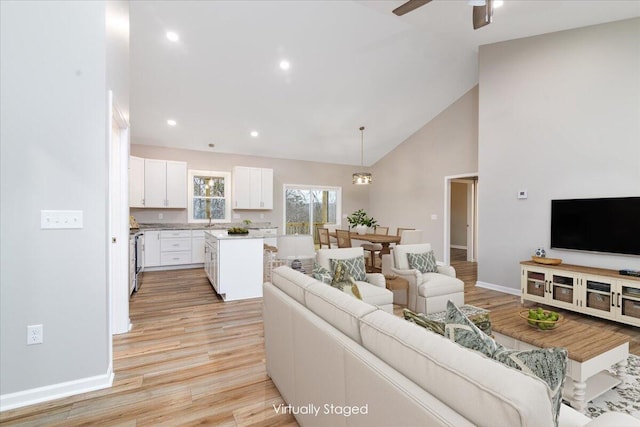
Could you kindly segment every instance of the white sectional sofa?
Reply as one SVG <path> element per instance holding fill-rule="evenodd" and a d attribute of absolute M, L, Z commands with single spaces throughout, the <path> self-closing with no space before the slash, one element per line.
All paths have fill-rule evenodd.
<path fill-rule="evenodd" d="M 272 283 L 264 283 L 263 309 L 267 371 L 287 404 L 273 409 L 293 413 L 299 423 L 305 426 L 515 426 L 552 427 L 551 402 L 543 381 L 506 366 L 459 345 L 287 267 L 279 267 L 273 271 Z M 613 413 L 604 414 L 593 421 L 569 407 L 562 405 L 559 426 L 566 427 L 619 425 L 630 420 L 628 415 Z"/>

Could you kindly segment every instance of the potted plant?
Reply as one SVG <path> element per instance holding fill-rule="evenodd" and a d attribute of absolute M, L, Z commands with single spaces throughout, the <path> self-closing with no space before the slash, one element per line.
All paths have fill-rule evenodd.
<path fill-rule="evenodd" d="M 366 234 L 368 228 L 373 227 L 378 223 L 374 218 L 369 216 L 363 209 L 359 209 L 346 218 L 351 228 L 355 229 L 357 233 L 361 235 Z"/>

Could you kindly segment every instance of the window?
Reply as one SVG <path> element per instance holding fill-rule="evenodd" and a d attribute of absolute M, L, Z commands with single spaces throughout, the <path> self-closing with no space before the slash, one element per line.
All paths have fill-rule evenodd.
<path fill-rule="evenodd" d="M 341 187 L 312 186 L 292 185 L 286 184 L 284 187 L 284 214 L 285 234 L 312 234 L 317 241 L 317 234 L 316 229 L 326 224 L 340 225 L 341 213 Z"/>
<path fill-rule="evenodd" d="M 189 170 L 189 189 L 188 222 L 193 223 L 207 223 L 210 221 L 213 223 L 230 222 L 231 213 L 230 190 L 230 172 L 203 171 L 201 170 Z"/>

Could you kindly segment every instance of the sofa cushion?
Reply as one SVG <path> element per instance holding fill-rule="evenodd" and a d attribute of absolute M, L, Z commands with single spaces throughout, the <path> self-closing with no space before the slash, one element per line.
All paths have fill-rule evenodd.
<path fill-rule="evenodd" d="M 410 269 L 407 257 L 407 253 L 424 253 L 432 250 L 430 243 L 423 243 L 419 244 L 395 245 L 393 252 L 395 268 L 405 270 Z"/>
<path fill-rule="evenodd" d="M 361 343 L 359 327 L 359 319 L 363 316 L 377 310 L 374 306 L 359 300 L 333 287 L 314 280 L 305 290 L 305 298 L 307 308 L 349 337 L 355 341 Z"/>
<path fill-rule="evenodd" d="M 475 424 L 480 425 L 491 425 L 491 419 L 500 421 L 500 425 L 539 426 L 552 425 L 551 402 L 544 382 L 503 365 L 480 354 L 464 348 L 435 333 L 426 333 L 423 329 L 400 318 L 378 310 L 360 318 L 362 345 L 378 357 Z"/>
<path fill-rule="evenodd" d="M 410 268 L 419 270 L 421 273 L 438 272 L 438 268 L 435 257 L 433 251 L 429 251 L 424 253 L 407 253 L 408 263 Z"/>
<path fill-rule="evenodd" d="M 404 307 L 403 311 L 403 315 L 404 319 L 433 332 L 437 333 L 440 335 L 444 335 L 444 324 L 439 322 L 434 321 L 430 319 L 423 313 L 416 313 Z"/>
<path fill-rule="evenodd" d="M 354 279 L 348 272 L 347 268 L 342 260 L 338 260 L 334 273 L 333 279 L 330 284 L 334 287 L 344 292 L 357 298 L 358 299 L 362 299 L 358 289 L 358 287 Z"/>
<path fill-rule="evenodd" d="M 333 281 L 333 276 L 332 272 L 328 269 L 320 265 L 314 261 L 314 264 L 312 273 L 312 277 L 324 283 L 329 284 Z"/>
<path fill-rule="evenodd" d="M 449 295 L 453 293 L 464 292 L 464 282 L 457 278 L 437 273 L 423 273 L 422 284 L 418 288 L 418 295 L 425 297 L 432 297 L 444 295 Z"/>
<path fill-rule="evenodd" d="M 499 345 L 499 349 L 493 354 L 493 359 L 513 368 L 538 377 L 545 381 L 549 387 L 550 397 L 553 404 L 553 411 L 554 425 L 558 427 L 558 418 L 562 401 L 562 391 L 566 374 L 568 354 L 567 350 L 563 348 L 550 348 L 527 350 L 509 350 Z"/>
<path fill-rule="evenodd" d="M 349 274 L 357 281 L 366 281 L 366 271 L 364 259 L 364 256 L 358 256 L 358 257 L 346 259 L 330 259 L 331 270 L 335 274 L 338 264 L 342 264 L 346 269 Z"/>
<path fill-rule="evenodd" d="M 305 301 L 304 289 L 313 283 L 318 283 L 315 279 L 300 272 L 292 269 L 286 266 L 280 266 L 273 270 L 272 275 L 272 282 L 275 286 L 300 303 L 304 305 Z"/>
<path fill-rule="evenodd" d="M 465 347 L 479 352 L 487 356 L 492 357 L 496 351 L 501 346 L 494 340 L 483 332 L 470 320 L 450 301 L 448 301 L 445 322 L 445 336 L 451 340 Z"/>
<path fill-rule="evenodd" d="M 478 351 L 487 356 L 505 365 L 541 379 L 548 385 L 548 391 L 552 404 L 552 413 L 554 425 L 558 427 L 558 417 L 562 400 L 562 389 L 566 372 L 568 353 L 565 348 L 551 348 L 528 350 L 510 350 L 506 349 L 482 331 L 470 320 L 449 300 L 447 307 L 445 330 L 445 336 L 457 343 L 467 348 Z"/>

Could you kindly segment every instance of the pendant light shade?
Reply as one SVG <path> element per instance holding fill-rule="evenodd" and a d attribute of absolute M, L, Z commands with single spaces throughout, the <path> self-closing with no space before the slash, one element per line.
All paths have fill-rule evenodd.
<path fill-rule="evenodd" d="M 367 172 L 362 171 L 353 173 L 352 178 L 352 183 L 358 185 L 366 185 L 372 183 L 372 174 Z M 364 145 L 363 139 L 364 127 L 360 127 L 361 135 L 361 170 L 364 169 L 363 162 L 363 143 Z"/>

